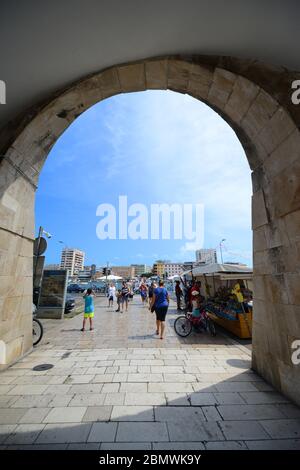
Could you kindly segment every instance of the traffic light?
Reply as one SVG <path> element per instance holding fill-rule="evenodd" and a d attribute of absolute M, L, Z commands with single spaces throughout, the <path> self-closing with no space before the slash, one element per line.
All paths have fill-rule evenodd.
<path fill-rule="evenodd" d="M 107 275 L 110 275 L 111 273 L 111 269 L 108 268 L 107 271 Z"/>
<path fill-rule="evenodd" d="M 102 270 L 102 274 L 105 275 L 107 274 L 107 269 L 105 266 Z"/>

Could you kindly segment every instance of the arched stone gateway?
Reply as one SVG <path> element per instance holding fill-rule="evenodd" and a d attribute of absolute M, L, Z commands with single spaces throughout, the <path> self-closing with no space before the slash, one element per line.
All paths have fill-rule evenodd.
<path fill-rule="evenodd" d="M 1 264 L 0 299 L 1 318 L 0 336 L 6 343 L 7 364 L 14 361 L 32 348 L 32 320 L 31 313 L 32 291 L 32 248 L 34 233 L 34 198 L 39 175 L 45 160 L 53 144 L 76 117 L 98 101 L 117 94 L 152 89 L 169 89 L 190 95 L 204 102 L 219 113 L 235 131 L 246 153 L 252 173 L 253 183 L 252 218 L 254 253 L 254 297 L 253 368 L 278 389 L 300 404 L 300 365 L 293 364 L 291 357 L 293 352 L 292 342 L 300 337 L 300 162 L 299 109 L 290 103 L 291 74 L 282 68 L 276 69 L 256 63 L 227 58 L 177 58 L 169 57 L 148 60 L 112 67 L 81 81 L 21 118 L 19 122 L 6 128 L 1 135 L 3 154 L 0 167 L 1 226 L 0 233 Z"/>

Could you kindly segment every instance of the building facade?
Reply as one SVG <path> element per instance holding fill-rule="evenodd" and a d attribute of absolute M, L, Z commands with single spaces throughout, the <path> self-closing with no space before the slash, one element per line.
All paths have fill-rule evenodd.
<path fill-rule="evenodd" d="M 182 264 L 180 263 L 165 263 L 164 266 L 164 270 L 165 274 L 169 277 L 177 275 L 181 275 L 181 274 L 183 271 Z"/>
<path fill-rule="evenodd" d="M 111 272 L 111 274 L 122 277 L 124 279 L 130 279 L 134 277 L 134 268 L 131 266 L 114 266 L 110 268 Z"/>
<path fill-rule="evenodd" d="M 57 270 L 61 269 L 60 264 L 48 264 L 46 265 L 45 265 L 44 269 L 49 270 Z"/>
<path fill-rule="evenodd" d="M 158 276 L 162 278 L 164 275 L 164 262 L 163 262 L 158 261 L 153 264 L 153 268 L 152 269 L 153 275 Z"/>
<path fill-rule="evenodd" d="M 215 248 L 211 248 L 213 249 L 202 249 L 196 250 L 196 259 L 197 263 L 202 264 L 212 264 L 217 263 L 217 252 Z"/>
<path fill-rule="evenodd" d="M 81 250 L 73 248 L 64 248 L 62 251 L 60 267 L 62 269 L 67 269 L 69 273 L 70 276 L 78 275 L 79 271 L 83 271 L 84 267 L 84 263 L 85 253 Z"/>
<path fill-rule="evenodd" d="M 191 271 L 196 264 L 196 262 L 194 261 L 187 261 L 183 263 L 182 266 L 183 271 Z"/>
<path fill-rule="evenodd" d="M 140 276 L 145 273 L 148 272 L 149 272 L 149 267 L 145 264 L 132 264 L 131 267 L 133 268 L 134 276 Z"/>

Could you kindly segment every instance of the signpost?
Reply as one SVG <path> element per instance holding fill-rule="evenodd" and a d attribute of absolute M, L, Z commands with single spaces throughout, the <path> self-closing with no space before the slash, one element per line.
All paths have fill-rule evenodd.
<path fill-rule="evenodd" d="M 37 313 L 37 318 L 42 318 L 63 319 L 64 315 L 67 287 L 68 274 L 68 270 L 44 270 Z"/>

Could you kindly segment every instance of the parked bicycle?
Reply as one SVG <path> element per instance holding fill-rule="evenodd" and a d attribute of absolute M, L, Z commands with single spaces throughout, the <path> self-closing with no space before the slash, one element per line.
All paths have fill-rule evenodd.
<path fill-rule="evenodd" d="M 36 307 L 33 303 L 33 346 L 36 346 L 41 340 L 43 336 L 43 327 L 41 322 L 36 318 L 35 317 L 36 311 Z"/>
<path fill-rule="evenodd" d="M 182 337 L 186 337 L 190 335 L 193 330 L 200 332 L 206 331 L 212 336 L 216 336 L 216 330 L 214 322 L 210 319 L 205 309 L 201 308 L 199 316 L 194 316 L 190 313 L 187 313 L 178 317 L 177 318 L 174 323 L 174 327 L 175 331 L 178 335 Z"/>

